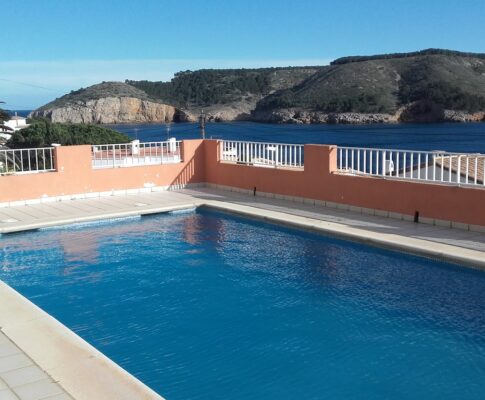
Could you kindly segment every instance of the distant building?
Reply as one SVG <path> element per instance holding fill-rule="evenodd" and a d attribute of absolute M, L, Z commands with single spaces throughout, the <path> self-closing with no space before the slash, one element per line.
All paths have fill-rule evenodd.
<path fill-rule="evenodd" d="M 30 125 L 26 123 L 27 119 L 23 117 L 19 116 L 15 112 L 15 116 L 11 117 L 9 120 L 4 122 L 3 125 L 8 129 L 4 129 L 4 133 L 5 132 L 17 131 L 21 129 L 26 128 Z"/>

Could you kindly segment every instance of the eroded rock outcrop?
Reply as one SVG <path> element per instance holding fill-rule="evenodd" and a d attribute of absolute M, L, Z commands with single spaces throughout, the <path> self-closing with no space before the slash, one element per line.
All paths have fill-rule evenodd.
<path fill-rule="evenodd" d="M 289 109 L 279 109 L 267 112 L 256 112 L 252 114 L 252 119 L 260 122 L 273 123 L 312 124 L 358 124 L 381 123 L 386 123 L 397 122 L 395 115 L 375 113 L 327 113 L 316 111 L 312 111 Z"/>
<path fill-rule="evenodd" d="M 61 107 L 47 108 L 34 111 L 31 115 L 33 117 L 44 117 L 49 119 L 53 122 L 72 123 L 100 123 L 104 124 L 117 123 L 158 122 L 164 123 L 169 122 L 181 122 L 193 120 L 191 116 L 183 111 L 173 106 L 132 97 L 107 97 L 103 98 L 70 104 L 67 104 Z"/>
<path fill-rule="evenodd" d="M 444 115 L 444 120 L 448 122 L 480 122 L 485 121 L 485 112 L 467 113 L 469 112 L 463 111 L 445 110 Z"/>

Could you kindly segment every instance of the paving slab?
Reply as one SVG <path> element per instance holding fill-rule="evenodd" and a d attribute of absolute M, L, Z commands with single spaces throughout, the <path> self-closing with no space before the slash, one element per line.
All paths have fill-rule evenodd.
<path fill-rule="evenodd" d="M 36 365 L 29 366 L 2 373 L 0 377 L 9 387 L 13 388 L 38 381 L 48 379 L 48 375 L 44 372 Z"/>
<path fill-rule="evenodd" d="M 6 400 L 10 399 L 21 400 L 40 400 L 56 395 L 62 395 L 66 399 L 73 400 L 62 387 L 47 374 L 28 356 L 0 330 L 0 400 Z"/>

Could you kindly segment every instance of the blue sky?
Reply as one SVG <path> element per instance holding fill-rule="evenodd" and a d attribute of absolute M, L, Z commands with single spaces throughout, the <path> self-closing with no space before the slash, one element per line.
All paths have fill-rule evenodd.
<path fill-rule="evenodd" d="M 485 53 L 485 0 L 379 0 L 302 0 L 298 1 L 276 0 L 188 0 L 184 1 L 144 0 L 62 0 L 17 0 L 6 5 L 0 36 L 6 45 L 0 64 L 0 97 L 13 109 L 36 107 L 69 91 L 105 80 L 144 79 L 155 80 L 169 80 L 176 71 L 188 69 L 325 64 L 335 58 L 348 55 L 411 51 L 433 47 Z"/>

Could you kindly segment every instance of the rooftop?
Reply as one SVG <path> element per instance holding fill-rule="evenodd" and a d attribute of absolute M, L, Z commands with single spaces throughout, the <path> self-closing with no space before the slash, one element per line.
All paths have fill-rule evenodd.
<path fill-rule="evenodd" d="M 467 177 L 471 180 L 476 179 L 478 183 L 483 183 L 484 172 L 485 164 L 485 156 L 482 154 L 477 154 L 476 157 L 470 157 L 467 159 L 456 157 L 447 157 L 442 159 L 440 156 L 436 157 L 436 165 L 439 167 L 443 166 L 446 169 L 450 169 L 454 172 L 459 172 L 462 177 Z"/>

